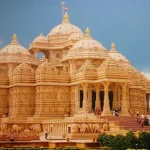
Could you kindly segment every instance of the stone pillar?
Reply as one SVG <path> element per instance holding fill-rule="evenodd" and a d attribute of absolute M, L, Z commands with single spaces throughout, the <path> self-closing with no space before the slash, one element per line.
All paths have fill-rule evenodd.
<path fill-rule="evenodd" d="M 117 89 L 117 85 L 115 85 L 113 92 L 113 109 L 119 109 L 119 104 L 117 94 L 118 94 Z"/>
<path fill-rule="evenodd" d="M 104 84 L 103 82 L 104 88 L 104 102 L 103 111 L 101 115 L 102 116 L 112 116 L 112 113 L 110 112 L 109 99 L 108 92 L 109 82 L 105 82 Z"/>
<path fill-rule="evenodd" d="M 91 111 L 92 109 L 92 89 L 90 88 L 88 88 L 88 110 Z"/>
<path fill-rule="evenodd" d="M 127 92 L 127 83 L 124 83 L 122 86 L 122 100 L 121 111 L 120 115 L 123 116 L 131 116 L 129 113 L 128 108 L 129 110 L 128 105 Z"/>
<path fill-rule="evenodd" d="M 97 109 L 101 110 L 100 98 L 99 94 L 100 96 L 100 85 L 98 84 L 95 85 L 96 92 L 96 96 L 95 109 Z"/>
<path fill-rule="evenodd" d="M 87 100 L 88 102 L 87 95 L 88 91 L 87 93 L 88 89 L 88 84 L 86 83 L 84 84 L 82 84 L 83 90 L 83 110 L 86 111 L 88 110 L 88 103 Z"/>
<path fill-rule="evenodd" d="M 121 94 L 120 85 L 118 89 L 117 87 L 117 93 L 118 105 L 119 110 L 121 106 L 121 96 L 120 92 Z"/>

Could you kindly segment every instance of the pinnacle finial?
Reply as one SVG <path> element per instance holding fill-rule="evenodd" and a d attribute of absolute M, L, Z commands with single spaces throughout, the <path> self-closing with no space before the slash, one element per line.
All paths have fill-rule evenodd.
<path fill-rule="evenodd" d="M 115 44 L 113 42 L 111 45 L 112 46 L 110 47 L 115 49 Z"/>
<path fill-rule="evenodd" d="M 40 35 L 41 36 L 43 36 L 42 32 Z"/>
<path fill-rule="evenodd" d="M 64 16 L 64 19 L 67 20 L 69 19 L 69 16 L 67 12 L 66 12 Z"/>
<path fill-rule="evenodd" d="M 13 40 L 17 41 L 15 40 L 17 40 L 17 35 L 15 33 L 13 36 Z"/>
<path fill-rule="evenodd" d="M 86 30 L 86 34 L 90 35 L 90 30 L 87 26 Z"/>

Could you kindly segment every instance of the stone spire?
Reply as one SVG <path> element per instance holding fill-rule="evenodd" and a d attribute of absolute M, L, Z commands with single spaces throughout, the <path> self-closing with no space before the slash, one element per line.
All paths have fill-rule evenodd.
<path fill-rule="evenodd" d="M 12 38 L 12 40 L 11 44 L 15 44 L 13 45 L 18 44 L 17 35 L 15 33 Z"/>
<path fill-rule="evenodd" d="M 87 26 L 86 30 L 86 34 L 89 34 L 90 36 L 90 30 Z"/>
<path fill-rule="evenodd" d="M 86 37 L 91 37 L 90 32 L 90 30 L 87 26 L 85 33 L 86 33 L 85 36 Z"/>
<path fill-rule="evenodd" d="M 69 20 L 69 16 L 67 12 L 66 12 L 64 16 L 63 23 L 69 23 L 70 21 Z"/>
<path fill-rule="evenodd" d="M 111 45 L 112 46 L 110 47 L 115 49 L 115 44 L 113 42 Z"/>
<path fill-rule="evenodd" d="M 110 52 L 117 52 L 115 48 L 115 44 L 113 43 L 112 42 Z"/>

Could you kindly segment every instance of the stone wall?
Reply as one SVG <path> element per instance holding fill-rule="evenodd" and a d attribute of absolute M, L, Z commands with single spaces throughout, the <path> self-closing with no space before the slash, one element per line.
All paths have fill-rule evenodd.
<path fill-rule="evenodd" d="M 8 89 L 6 88 L 0 88 L 0 117 L 4 117 L 5 114 L 7 117 L 8 111 Z"/>
<path fill-rule="evenodd" d="M 35 112 L 34 117 L 64 117 L 64 116 L 67 112 L 69 108 L 70 100 L 70 88 L 68 86 L 64 86 L 56 85 L 58 86 L 49 85 L 45 86 L 39 85 L 41 86 L 36 86 L 36 101 Z"/>
<path fill-rule="evenodd" d="M 141 113 L 139 114 L 146 114 L 146 97 L 145 99 L 146 94 L 145 91 L 144 91 L 140 89 L 133 88 L 129 90 L 129 98 L 130 112 L 132 115 L 135 115 L 137 110 Z"/>

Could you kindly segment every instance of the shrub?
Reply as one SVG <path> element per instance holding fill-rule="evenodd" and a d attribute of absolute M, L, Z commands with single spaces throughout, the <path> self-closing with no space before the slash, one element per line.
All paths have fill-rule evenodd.
<path fill-rule="evenodd" d="M 126 135 L 126 139 L 127 143 L 126 143 L 128 147 L 128 148 L 132 148 L 135 149 L 136 148 L 136 144 L 138 144 L 138 140 L 133 131 L 131 130 L 129 131 L 128 131 Z"/>
<path fill-rule="evenodd" d="M 139 139 L 138 146 L 140 148 L 150 149 L 150 133 L 146 132 L 147 131 L 145 131 L 139 132 L 139 133 L 138 137 L 139 135 L 138 141 Z"/>
<path fill-rule="evenodd" d="M 114 144 L 112 145 L 112 149 L 115 150 L 126 150 L 128 147 L 127 143 L 126 136 L 124 136 L 120 134 L 119 134 L 115 136 L 114 140 Z"/>
<path fill-rule="evenodd" d="M 98 142 L 104 147 L 105 146 L 112 147 L 112 146 L 114 143 L 114 136 L 112 135 L 107 135 L 106 133 L 102 133 L 102 135 L 101 133 L 97 139 L 97 143 Z"/>

